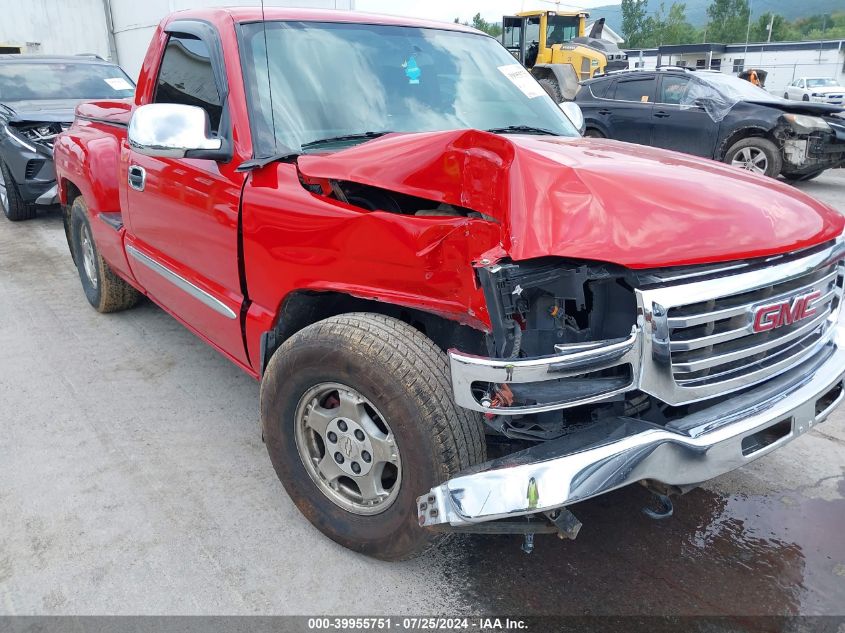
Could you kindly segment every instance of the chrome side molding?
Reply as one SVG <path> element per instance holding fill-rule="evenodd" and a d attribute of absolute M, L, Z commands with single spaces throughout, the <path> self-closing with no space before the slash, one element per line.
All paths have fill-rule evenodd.
<path fill-rule="evenodd" d="M 237 315 L 233 310 L 213 296 L 190 282 L 168 268 L 131 245 L 126 245 L 126 252 L 138 262 L 142 264 L 216 312 L 230 319 L 236 319 Z"/>

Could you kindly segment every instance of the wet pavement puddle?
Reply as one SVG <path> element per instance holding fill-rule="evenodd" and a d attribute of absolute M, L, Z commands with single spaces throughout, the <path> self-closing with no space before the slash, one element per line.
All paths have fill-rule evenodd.
<path fill-rule="evenodd" d="M 835 483 L 835 499 L 811 498 L 799 490 L 760 496 L 722 495 L 699 488 L 675 500 L 675 516 L 659 521 L 647 518 L 639 510 L 651 500 L 648 491 L 636 485 L 571 507 L 584 525 L 576 541 L 562 541 L 551 535 L 537 535 L 534 553 L 526 556 L 520 549 L 520 536 L 460 536 L 438 557 L 443 573 L 471 610 L 482 613 L 518 613 L 528 615 L 800 615 L 845 615 L 845 476 Z"/>

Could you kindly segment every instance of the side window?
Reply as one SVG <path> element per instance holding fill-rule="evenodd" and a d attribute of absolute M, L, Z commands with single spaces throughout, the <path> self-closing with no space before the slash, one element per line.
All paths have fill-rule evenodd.
<path fill-rule="evenodd" d="M 598 81 L 590 84 L 590 89 L 592 93 L 595 98 L 607 98 L 608 92 L 608 88 L 613 84 L 613 80 L 606 80 L 604 81 Z"/>
<path fill-rule="evenodd" d="M 658 102 L 665 104 L 681 104 L 689 86 L 690 80 L 687 76 L 679 76 L 665 75 L 662 79 L 661 87 Z"/>
<path fill-rule="evenodd" d="M 799 88 L 804 88 L 804 80 L 802 79 L 800 79 L 797 84 Z"/>
<path fill-rule="evenodd" d="M 168 40 L 161 64 L 153 102 L 192 105 L 202 107 L 209 114 L 211 132 L 218 132 L 222 113 L 222 102 L 215 83 L 209 49 L 205 42 L 192 35 L 181 33 L 172 33 Z"/>
<path fill-rule="evenodd" d="M 654 102 L 655 84 L 656 82 L 654 76 L 649 78 L 628 80 L 618 80 L 613 99 L 623 101 L 650 102 Z"/>

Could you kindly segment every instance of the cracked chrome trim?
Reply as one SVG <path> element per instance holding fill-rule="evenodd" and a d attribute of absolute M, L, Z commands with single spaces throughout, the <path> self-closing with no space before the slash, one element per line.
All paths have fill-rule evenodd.
<path fill-rule="evenodd" d="M 821 423 L 845 397 L 845 328 L 836 325 L 834 338 L 817 356 L 763 384 L 664 427 L 633 418 L 608 418 L 576 433 L 472 467 L 417 498 L 418 517 L 421 527 L 442 524 L 465 526 L 505 518 L 547 512 L 643 480 L 653 480 L 674 486 L 696 485 L 737 468 L 775 450 Z M 772 442 L 756 448 L 753 439 L 749 449 L 743 440 L 789 420 L 789 430 Z M 830 404 L 817 413 L 818 404 L 836 389 L 840 389 Z"/>
<path fill-rule="evenodd" d="M 449 356 L 454 397 L 457 404 L 476 411 L 511 415 L 536 413 L 600 401 L 636 388 L 636 380 L 642 355 L 639 328 L 634 327 L 627 338 L 566 345 L 555 345 L 556 354 L 542 357 L 506 359 L 497 359 L 467 354 L 454 350 L 449 350 Z M 520 384 L 541 382 L 570 377 L 626 364 L 631 366 L 631 381 L 623 387 L 594 394 L 588 397 L 563 399 L 557 402 L 522 406 L 496 407 L 486 406 L 472 394 L 473 382 L 487 382 L 497 384 Z"/>

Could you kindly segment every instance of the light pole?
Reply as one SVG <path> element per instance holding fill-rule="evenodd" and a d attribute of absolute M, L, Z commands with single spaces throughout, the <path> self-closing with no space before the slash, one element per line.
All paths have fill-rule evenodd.
<path fill-rule="evenodd" d="M 751 16 L 753 11 L 753 0 L 749 0 L 749 12 L 747 24 L 747 28 L 745 46 L 744 54 L 747 58 L 747 50 L 750 33 Z"/>

